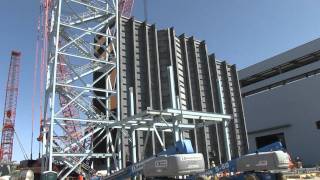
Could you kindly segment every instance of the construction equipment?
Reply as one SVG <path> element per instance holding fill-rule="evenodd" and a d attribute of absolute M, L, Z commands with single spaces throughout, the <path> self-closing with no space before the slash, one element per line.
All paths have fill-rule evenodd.
<path fill-rule="evenodd" d="M 229 161 L 225 163 L 207 170 L 204 172 L 200 173 L 193 177 L 194 179 L 199 176 L 214 176 L 220 173 L 232 173 L 234 174 L 238 172 L 248 172 L 276 170 L 281 170 L 288 169 L 291 161 L 290 157 L 287 153 L 283 151 L 283 146 L 280 142 L 276 142 L 258 149 L 255 153 L 252 153 Z"/>
<path fill-rule="evenodd" d="M 143 167 L 143 175 L 146 177 L 171 177 L 187 175 L 191 175 L 205 170 L 205 164 L 203 154 L 199 153 L 193 153 L 191 154 L 183 154 L 163 155 L 158 157 L 145 163 Z"/>
<path fill-rule="evenodd" d="M 282 151 L 273 151 L 269 152 L 265 152 L 249 154 L 242 157 L 238 159 L 236 163 L 236 167 L 237 171 L 243 172 L 256 171 L 264 171 L 271 170 L 288 169 L 289 167 L 290 159 L 287 153 L 286 153 Z"/>
<path fill-rule="evenodd" d="M 14 134 L 16 138 L 16 139 L 18 142 L 18 144 L 23 155 L 26 161 L 28 158 L 28 157 L 24 148 L 21 142 L 20 138 L 15 130 L 14 129 Z M 0 131 L 2 133 L 3 128 L 1 126 Z"/>
<path fill-rule="evenodd" d="M 194 153 L 190 140 L 177 141 L 175 146 L 171 146 L 166 150 L 156 155 L 143 160 L 119 171 L 114 173 L 111 175 L 105 178 L 106 180 L 117 179 L 123 179 L 136 176 L 142 174 L 147 177 L 172 177 L 182 175 L 186 175 L 195 174 L 201 172 L 203 172 L 205 168 L 203 155 L 199 153 Z"/>
<path fill-rule="evenodd" d="M 12 51 L 10 64 L 7 83 L 6 92 L 4 111 L 3 121 L 3 125 L 1 141 L 1 147 L 0 160 L 1 162 L 5 162 L 7 163 L 12 161 L 13 140 L 14 136 L 15 123 L 16 111 L 18 91 L 19 84 L 20 64 L 21 53 L 17 51 Z"/>

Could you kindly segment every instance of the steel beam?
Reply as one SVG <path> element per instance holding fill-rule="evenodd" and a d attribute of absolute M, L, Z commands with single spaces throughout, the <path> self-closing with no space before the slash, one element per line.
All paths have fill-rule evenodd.
<path fill-rule="evenodd" d="M 58 177 L 63 180 L 71 171 L 82 172 L 89 174 L 94 171 L 82 163 L 93 158 L 109 158 L 113 157 L 116 160 L 121 154 L 120 150 L 118 154 L 113 147 L 113 152 L 99 153 L 92 152 L 96 146 L 107 138 L 102 134 L 108 126 L 120 120 L 117 116 L 119 113 L 112 113 L 110 107 L 105 105 L 103 101 L 107 101 L 113 97 L 119 101 L 119 85 L 108 87 L 110 88 L 96 88 L 94 85 L 104 78 L 111 80 L 112 72 L 117 71 L 119 74 L 119 55 L 118 40 L 119 35 L 118 30 L 119 26 L 118 7 L 118 0 L 87 1 L 69 0 L 53 0 L 50 4 L 46 4 L 48 11 L 48 16 L 53 15 L 44 19 L 53 20 L 50 22 L 43 22 L 43 24 L 51 24 L 48 39 L 49 49 L 46 54 L 48 66 L 47 82 L 44 113 L 46 118 L 48 117 L 49 123 L 45 122 L 42 134 L 44 135 L 43 141 L 42 170 L 44 171 L 53 170 L 53 164 L 61 164 L 66 167 L 59 174 L 64 177 Z M 94 46 L 92 41 L 97 40 L 98 36 L 109 40 L 107 45 L 108 53 L 104 59 L 97 57 L 93 54 Z M 71 106 L 75 108 L 80 112 L 79 117 L 75 117 L 71 114 L 67 117 L 64 112 Z M 92 105 L 93 100 L 100 104 L 106 110 L 104 114 L 100 112 L 98 108 Z M 75 137 L 67 130 L 72 127 L 72 123 L 77 130 L 79 137 Z M 102 75 L 94 80 L 90 76 L 99 71 Z M 109 136 L 107 143 L 107 147 L 112 147 L 112 141 Z M 60 71 L 60 67 L 67 68 L 67 74 L 64 74 Z M 65 100 L 64 104 L 59 103 L 59 97 L 63 97 Z M 94 142 L 98 137 L 100 142 Z M 101 18 L 106 16 L 106 20 Z M 119 84 L 119 79 L 115 82 Z M 121 143 L 121 139 L 116 142 Z M 105 29 L 105 33 L 101 31 Z M 121 108 L 117 108 L 119 112 Z M 100 93 L 105 95 L 98 95 Z"/>

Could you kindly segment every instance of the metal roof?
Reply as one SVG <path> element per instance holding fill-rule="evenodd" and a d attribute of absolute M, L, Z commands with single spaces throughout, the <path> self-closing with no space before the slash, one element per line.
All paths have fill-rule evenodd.
<path fill-rule="evenodd" d="M 243 81 L 254 77 L 259 77 L 257 76 L 263 77 L 267 72 L 272 73 L 272 72 L 277 70 L 278 68 L 282 66 L 291 64 L 294 65 L 295 61 L 304 57 L 316 56 L 317 57 L 320 50 L 320 38 L 319 38 L 312 41 L 289 50 L 283 53 L 282 53 L 258 63 L 250 66 L 239 71 L 238 70 L 239 76 L 239 80 Z"/>

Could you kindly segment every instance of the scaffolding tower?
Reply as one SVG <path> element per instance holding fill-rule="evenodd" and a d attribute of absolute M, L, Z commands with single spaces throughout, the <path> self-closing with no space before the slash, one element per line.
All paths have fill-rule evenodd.
<path fill-rule="evenodd" d="M 115 112 L 111 110 L 109 101 L 112 97 L 118 99 L 118 91 L 117 87 L 118 80 L 113 81 L 111 77 L 112 72 L 118 73 L 118 50 L 117 46 L 118 42 L 118 0 L 53 0 L 51 1 L 46 1 L 46 8 L 49 13 L 47 31 L 48 35 L 47 70 L 47 77 L 45 95 L 44 115 L 42 127 L 42 172 L 47 171 L 57 171 L 59 178 L 63 179 L 73 172 L 92 174 L 96 171 L 92 167 L 92 159 L 107 158 L 109 163 L 112 161 L 116 169 L 121 168 L 121 150 L 116 151 L 116 146 L 121 144 L 119 137 L 113 142 L 109 133 L 104 133 L 108 128 L 108 124 L 119 120 L 118 116 L 119 112 Z M 107 153 L 94 153 L 93 148 L 103 142 L 107 142 L 109 148 Z M 94 50 L 94 46 L 101 46 L 105 51 L 104 59 L 95 57 Z M 101 78 L 106 79 L 107 88 L 95 88 L 94 86 Z M 97 109 L 92 103 L 93 99 L 104 107 L 104 113 Z M 66 116 L 71 108 L 76 108 L 79 113 L 75 116 Z M 107 39 L 104 44 L 94 44 L 101 38 Z M 99 72 L 100 76 L 93 80 L 93 73 Z"/>

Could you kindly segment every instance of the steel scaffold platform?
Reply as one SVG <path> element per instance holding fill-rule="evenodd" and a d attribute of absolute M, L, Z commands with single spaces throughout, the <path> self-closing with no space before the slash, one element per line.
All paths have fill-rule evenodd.
<path fill-rule="evenodd" d="M 48 65 L 45 98 L 43 129 L 42 134 L 43 149 L 42 156 L 42 172 L 55 170 L 58 171 L 58 177 L 62 179 L 66 178 L 73 171 L 80 173 L 92 174 L 96 171 L 92 166 L 92 158 L 107 158 L 110 163 L 112 158 L 116 169 L 121 168 L 121 151 L 115 151 L 117 145 L 120 145 L 120 139 L 115 142 L 107 141 L 110 147 L 106 153 L 97 153 L 93 152 L 94 148 L 108 138 L 108 134 L 103 133 L 108 129 L 107 122 L 112 121 L 119 121 L 117 115 L 118 113 L 111 110 L 109 101 L 111 97 L 118 98 L 117 85 L 118 81 L 111 81 L 111 72 L 116 71 L 118 67 L 117 28 L 118 30 L 118 0 L 54 0 L 52 1 L 47 1 L 46 7 L 49 13 L 48 22 L 48 44 L 47 63 Z M 98 45 L 92 42 L 93 39 L 97 40 L 100 38 L 106 38 L 106 43 L 99 46 L 105 49 L 105 54 L 104 58 L 97 58 L 94 52 L 94 47 Z M 93 86 L 102 78 L 106 79 L 107 88 L 97 88 Z M 105 108 L 103 113 L 95 107 L 92 103 L 93 99 Z M 71 108 L 78 110 L 80 114 L 67 116 L 66 115 Z M 98 72 L 102 74 L 93 81 L 93 73 Z M 98 92 L 105 94 L 102 97 Z"/>

